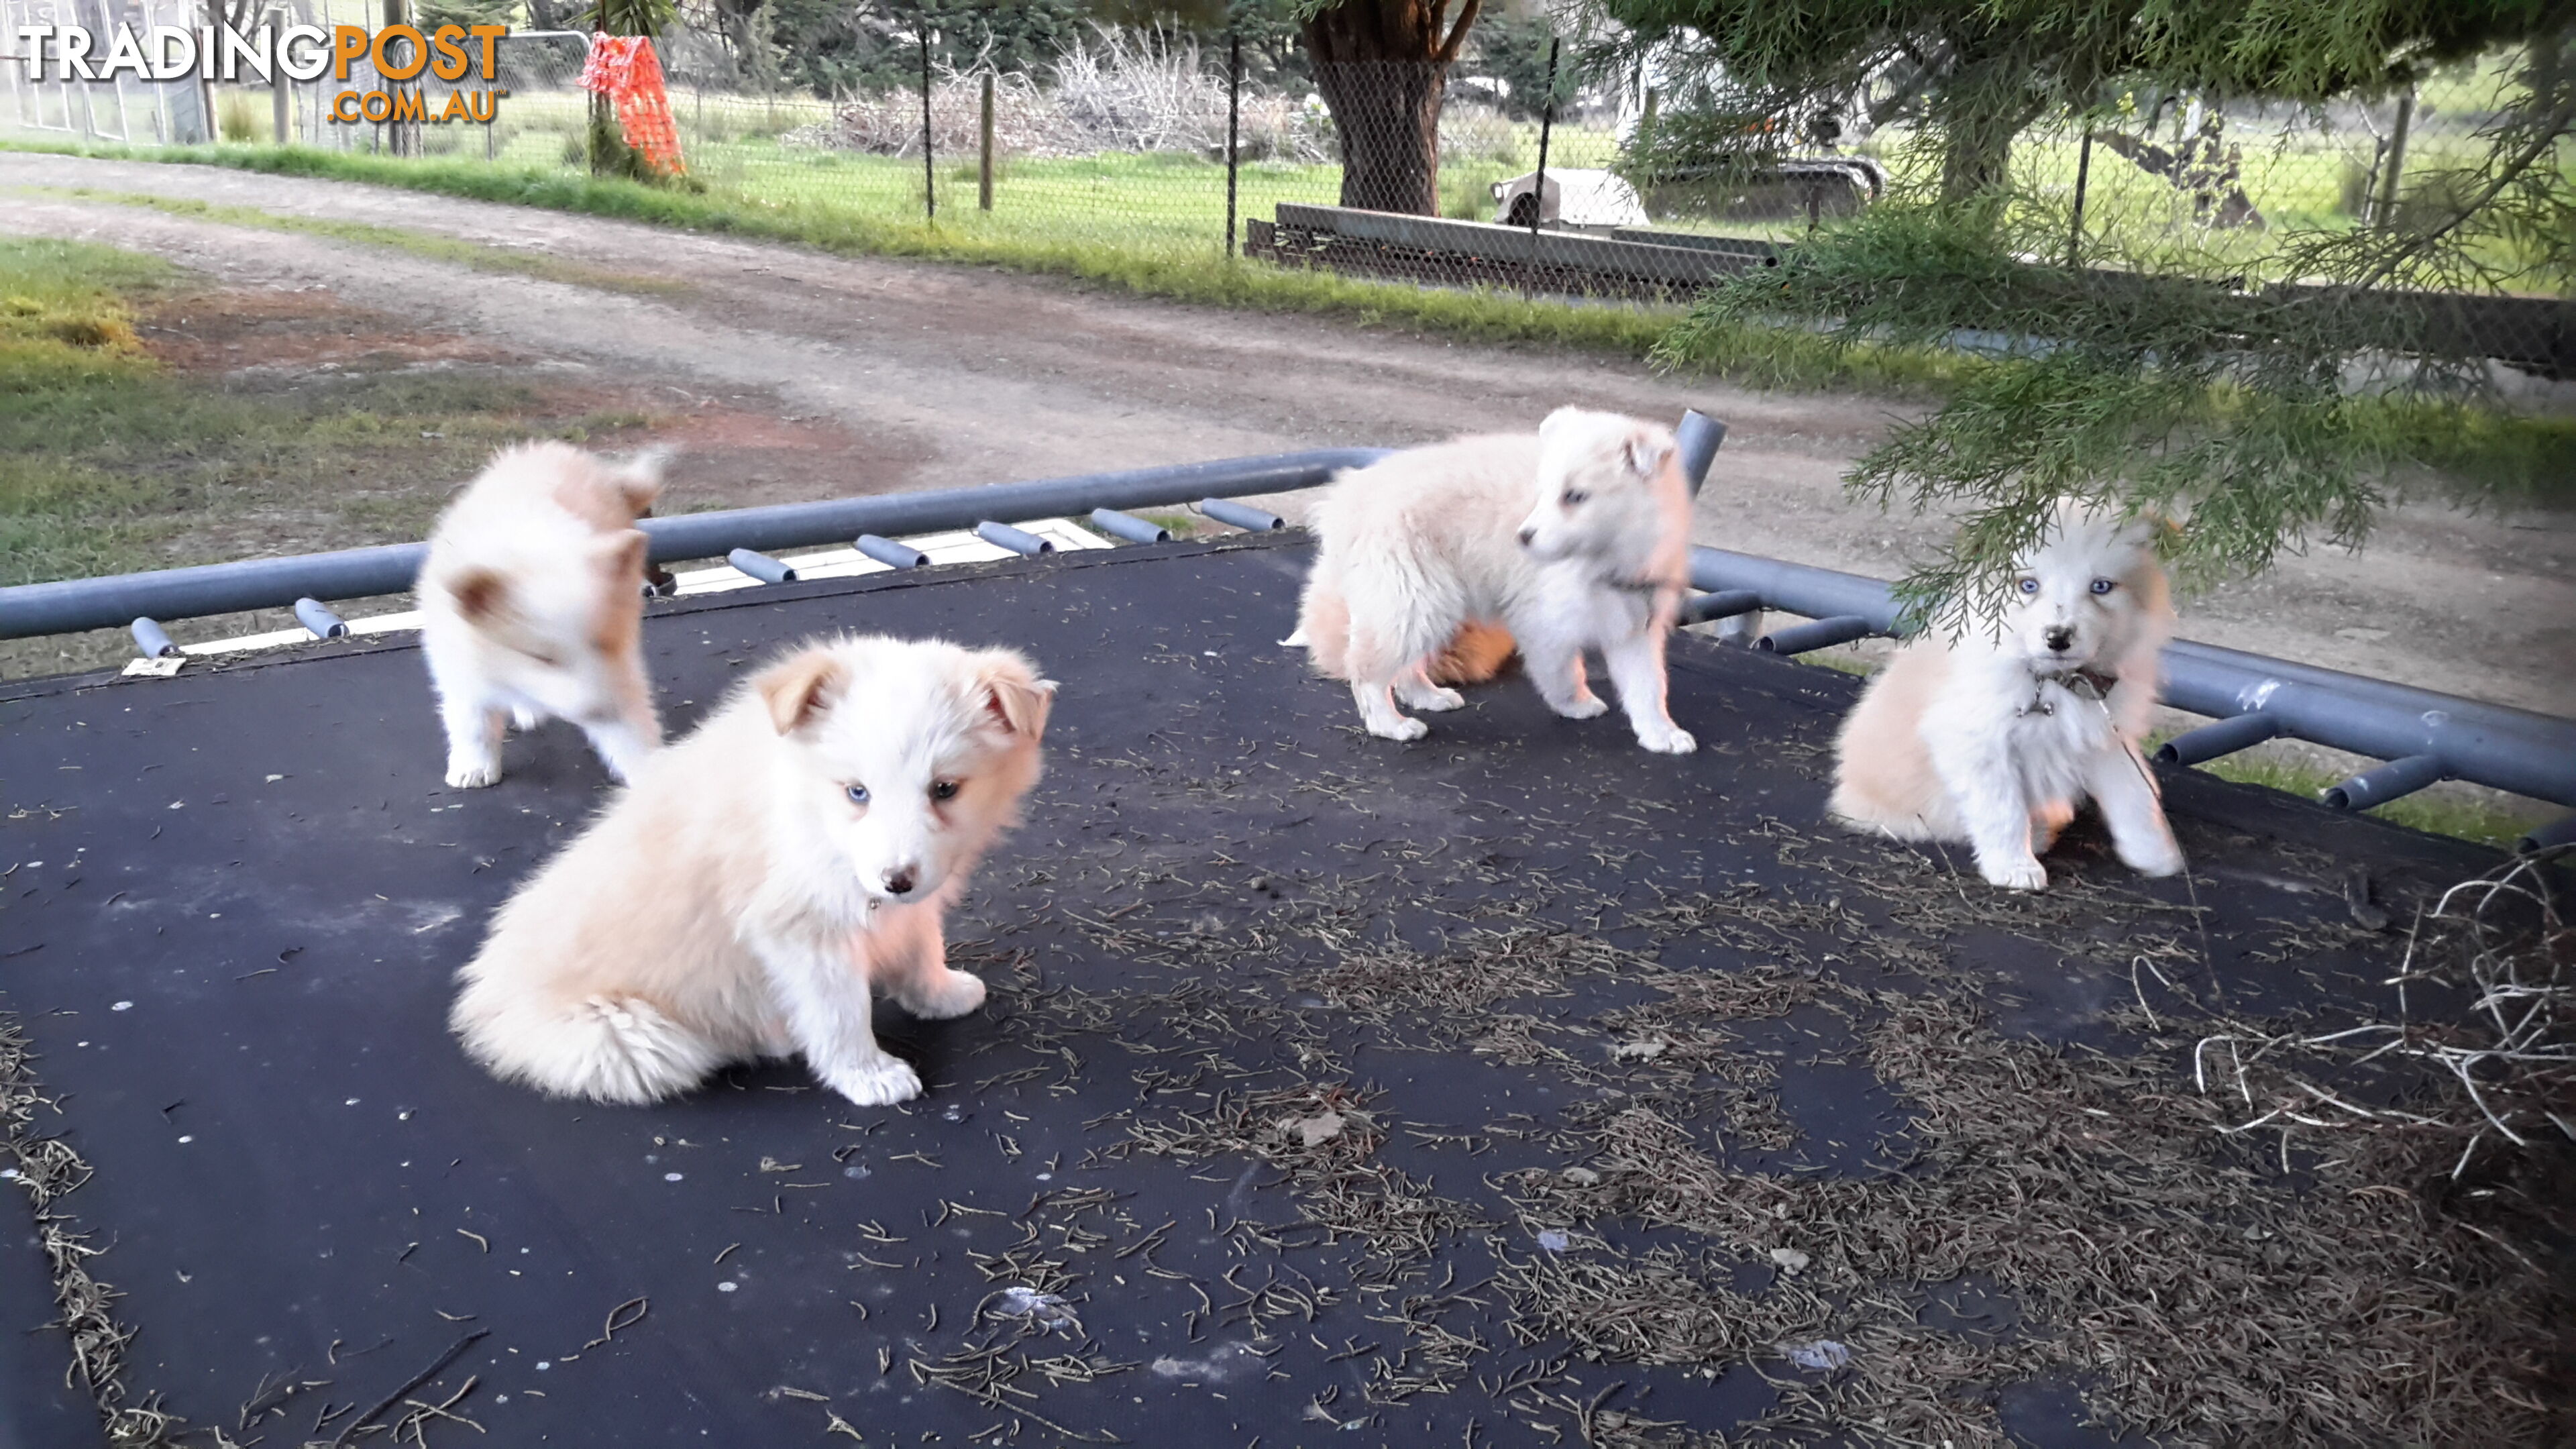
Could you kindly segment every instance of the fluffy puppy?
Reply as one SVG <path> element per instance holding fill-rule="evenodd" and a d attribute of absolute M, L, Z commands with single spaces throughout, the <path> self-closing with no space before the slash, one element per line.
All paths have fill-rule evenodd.
<path fill-rule="evenodd" d="M 422 640 L 448 741 L 447 785 L 458 788 L 490 786 L 502 777 L 501 741 L 512 719 L 524 729 L 549 716 L 580 724 L 612 775 L 624 781 L 662 739 L 639 649 L 647 536 L 633 525 L 659 495 L 663 454 L 651 453 L 619 467 L 559 441 L 521 444 L 501 452 L 446 510 L 435 527 L 417 587 L 424 616 Z"/>
<path fill-rule="evenodd" d="M 2101 806 L 2120 859 L 2150 877 L 2174 874 L 2185 865 L 2138 747 L 2157 701 L 2159 653 L 2175 626 L 2166 578 L 2153 549 L 2154 524 L 2069 502 L 2061 503 L 2043 543 L 2021 561 L 2002 610 L 1971 620 L 1955 640 L 1932 630 L 1905 646 L 1868 688 L 1840 731 L 1832 815 L 1847 825 L 1903 839 L 1966 841 L 1986 881 L 2014 889 L 2042 889 L 2048 877 L 2038 859 L 2088 795 Z"/>
<path fill-rule="evenodd" d="M 1398 741 L 1422 737 L 1427 727 L 1395 704 L 1434 711 L 1458 708 L 1464 699 L 1440 682 L 1489 678 L 1516 644 L 1531 678 L 1553 709 L 1568 718 L 1591 718 L 1608 708 L 1587 686 L 1583 652 L 1599 649 L 1639 743 L 1653 752 L 1687 753 L 1696 741 L 1672 722 L 1666 708 L 1665 641 L 1687 582 L 1688 494 L 1669 429 L 1619 415 L 1566 408 L 1549 415 L 1536 436 L 1487 436 L 1405 452 L 1339 478 L 1316 510 L 1320 547 L 1303 596 L 1299 630 L 1287 643 L 1305 645 L 1319 674 L 1347 680 L 1369 733 Z"/>
<path fill-rule="evenodd" d="M 983 1004 L 983 982 L 945 966 L 942 915 L 1040 773 L 1040 742 L 1056 687 L 1010 651 L 867 636 L 811 645 L 764 670 L 687 738 L 645 759 L 631 787 L 498 912 L 480 953 L 464 967 L 450 1022 L 469 1054 L 499 1076 L 563 1096 L 642 1104 L 684 1091 L 729 1060 L 800 1053 L 824 1085 L 863 1106 L 900 1102 L 922 1091 L 913 1068 L 882 1050 L 871 1030 L 871 984 L 925 1018 L 959 1017 Z"/>

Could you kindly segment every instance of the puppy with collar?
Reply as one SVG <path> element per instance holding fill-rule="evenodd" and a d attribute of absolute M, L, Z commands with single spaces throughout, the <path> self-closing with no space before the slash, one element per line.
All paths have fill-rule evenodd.
<path fill-rule="evenodd" d="M 2154 548 L 2155 524 L 2071 501 L 2061 502 L 2041 544 L 2020 560 L 2002 606 L 1967 620 L 1955 638 L 1934 629 L 1908 643 L 1871 683 L 1841 729 L 1831 814 L 1846 825 L 1905 840 L 1966 841 L 1985 881 L 2011 889 L 2041 889 L 2048 877 L 2039 859 L 2088 796 L 2101 807 L 2119 858 L 2146 876 L 2171 876 L 2186 864 L 2161 808 L 2159 790 L 2138 749 L 2158 698 L 2160 652 L 2175 628 L 2167 580 Z"/>
<path fill-rule="evenodd" d="M 1039 747 L 1056 687 L 1013 651 L 867 637 L 812 644 L 760 673 L 684 740 L 643 760 L 632 785 L 497 912 L 482 950 L 464 968 L 450 1023 L 471 1056 L 499 1076 L 560 1096 L 643 1104 L 687 1090 L 728 1061 L 800 1053 L 822 1084 L 863 1106 L 905 1101 L 923 1090 L 915 1069 L 883 1050 L 872 1033 L 870 987 L 886 991 L 923 1018 L 961 1017 L 984 1003 L 983 981 L 945 965 L 942 916 L 1041 772 Z"/>
<path fill-rule="evenodd" d="M 1670 429 L 1619 415 L 1565 407 L 1547 417 L 1536 436 L 1481 436 L 1404 452 L 1338 478 L 1315 512 L 1321 545 L 1302 600 L 1299 630 L 1285 643 L 1305 646 L 1318 673 L 1348 681 L 1368 733 L 1395 741 L 1421 738 L 1428 726 L 1398 709 L 1451 710 L 1465 701 L 1445 684 L 1489 677 L 1516 645 L 1532 681 L 1557 714 L 1583 720 L 1608 710 L 1587 684 L 1584 653 L 1599 650 L 1639 744 L 1652 752 L 1689 753 L 1697 745 L 1666 711 L 1665 643 L 1686 586 L 1690 498 Z"/>

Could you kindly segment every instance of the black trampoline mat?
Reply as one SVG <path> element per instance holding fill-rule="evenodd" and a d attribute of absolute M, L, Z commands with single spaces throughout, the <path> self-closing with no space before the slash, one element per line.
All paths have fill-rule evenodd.
<path fill-rule="evenodd" d="M 1572 1219 L 1546 1240 L 1544 1179 L 1573 1167 L 1547 1132 L 1648 1101 L 1733 1169 L 1815 1182 L 1921 1170 L 1908 1104 L 1855 1045 L 1886 1012 L 1801 982 L 1897 993 L 1963 981 L 2002 1034 L 2118 1050 L 2141 932 L 2189 939 L 2160 1001 L 2224 990 L 2245 1010 L 2371 990 L 2386 942 L 2347 926 L 2340 874 L 2368 869 L 2387 898 L 2484 867 L 2479 853 L 2188 774 L 2168 778 L 2193 879 L 2140 882 L 2083 826 L 2048 859 L 2059 886 L 2039 901 L 1998 896 L 1936 856 L 1843 837 L 1820 825 L 1833 730 L 1855 680 L 1690 638 L 1674 646 L 1673 713 L 1704 748 L 1678 760 L 1642 752 L 1620 718 L 1562 722 L 1509 677 L 1405 747 L 1361 735 L 1347 694 L 1283 649 L 1307 552 L 1296 539 L 1171 546 L 775 588 L 654 607 L 645 639 L 674 734 L 786 642 L 841 628 L 1020 646 L 1060 682 L 1045 780 L 951 925 L 952 961 L 992 983 L 988 1009 L 955 1023 L 913 1023 L 885 1005 L 879 1030 L 929 1086 L 901 1109 L 859 1109 L 816 1088 L 796 1062 L 735 1069 L 691 1097 L 645 1110 L 551 1101 L 483 1076 L 444 1032 L 452 979 L 493 908 L 599 804 L 605 777 L 569 726 L 513 736 L 498 788 L 451 792 L 421 659 L 400 643 L 339 643 L 167 680 L 36 682 L 0 698 L 6 884 L 0 994 L 36 1047 L 35 1071 L 95 1176 L 60 1204 L 103 1251 L 91 1271 L 120 1291 L 128 1389 L 248 1443 L 324 1439 L 469 1332 L 489 1331 L 428 1388 L 490 1432 L 429 1421 L 429 1442 L 580 1446 L 825 1442 L 834 1415 L 874 1443 L 1057 1443 L 1079 1436 L 1174 1444 L 1639 1442 L 1647 1420 L 1718 1430 L 1771 1408 L 1790 1366 L 1592 1361 L 1525 1311 L 1532 1263 L 1711 1247 L 1668 1226 Z M 1682 1025 L 1646 1029 L 1643 965 L 1776 986 L 1786 1006 L 1731 1023 L 1731 1052 L 1690 1061 Z M 1872 957 L 1872 930 L 1906 908 L 1841 883 L 1897 870 L 1983 914 L 1915 958 Z M 2004 1425 L 2035 1442 L 2091 1443 L 2072 1377 L 1991 1385 Z M 60 1332 L 16 1340 L 19 1431 L 65 1423 Z M 1014 1285 L 1059 1295 L 1077 1320 L 1048 1333 L 1004 1314 Z M 1783 1272 L 1755 1243 L 1723 1245 L 1737 1291 L 1759 1296 Z M 1479 964 L 1556 958 L 1525 995 Z M 39 1281 L 15 1206 L 8 1286 Z M 281 1412 L 237 1431 L 242 1405 L 291 1381 Z"/>

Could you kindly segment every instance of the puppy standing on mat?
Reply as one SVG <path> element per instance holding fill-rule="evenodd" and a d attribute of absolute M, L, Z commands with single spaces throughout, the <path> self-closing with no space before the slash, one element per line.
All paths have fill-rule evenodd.
<path fill-rule="evenodd" d="M 2185 863 L 2161 808 L 2159 791 L 2138 750 L 2158 697 L 2160 652 L 2175 626 L 2167 580 L 2153 548 L 2154 523 L 2062 502 L 2041 544 L 2021 561 L 2001 612 L 1970 620 L 1955 641 L 1931 631 L 1907 644 L 1868 688 L 1840 731 L 1832 814 L 1845 824 L 1908 840 L 1966 840 L 1986 881 L 2014 889 L 2044 888 L 2048 876 L 2039 859 L 2088 795 L 2100 805 L 2120 859 L 2149 877 L 2172 875 Z"/>
<path fill-rule="evenodd" d="M 1365 726 L 1376 737 L 1411 741 L 1428 730 L 1395 702 L 1431 712 L 1459 708 L 1464 699 L 1433 676 L 1468 683 L 1492 676 L 1516 642 L 1532 680 L 1557 714 L 1576 719 L 1596 717 L 1609 707 L 1587 687 L 1583 651 L 1599 648 L 1639 743 L 1656 753 L 1689 753 L 1696 743 L 1666 712 L 1665 642 L 1687 583 L 1690 500 L 1671 430 L 1624 416 L 1565 407 L 1547 417 L 1536 436 L 1476 437 L 1401 453 L 1339 478 L 1316 511 L 1321 545 L 1303 597 L 1299 630 L 1285 643 L 1305 646 L 1318 673 L 1348 680 Z"/>
<path fill-rule="evenodd" d="M 561 442 L 535 442 L 504 450 L 452 503 L 435 526 L 418 585 L 423 614 L 422 643 L 448 739 L 447 785 L 458 789 L 498 783 L 503 734 L 513 718 L 524 729 L 549 716 L 579 723 L 613 776 L 624 782 L 662 738 L 639 650 L 648 537 L 634 526 L 659 494 L 664 454 L 650 453 L 619 467 Z"/>
<path fill-rule="evenodd" d="M 762 672 L 686 739 L 646 760 L 632 787 L 499 910 L 480 953 L 464 967 L 450 1022 L 471 1055 L 499 1076 L 563 1096 L 645 1104 L 690 1088 L 727 1061 L 801 1053 L 822 1084 L 863 1106 L 905 1101 L 923 1090 L 915 1069 L 882 1049 L 870 1024 L 872 984 L 927 1019 L 964 1016 L 985 1001 L 983 981 L 945 966 L 942 915 L 1041 771 L 1039 745 L 1055 690 L 1016 652 L 870 637 L 812 645 Z"/>

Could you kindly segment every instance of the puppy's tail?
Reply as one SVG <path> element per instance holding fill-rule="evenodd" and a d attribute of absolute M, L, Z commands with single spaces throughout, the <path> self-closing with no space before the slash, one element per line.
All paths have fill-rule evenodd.
<path fill-rule="evenodd" d="M 1483 683 L 1494 678 L 1517 652 L 1516 640 L 1505 626 L 1486 620 L 1471 620 L 1465 623 L 1432 661 L 1429 672 L 1433 682 L 1444 685 Z"/>
<path fill-rule="evenodd" d="M 714 1044 L 640 997 L 594 994 L 575 1001 L 494 1002 L 478 982 L 459 997 L 450 1022 L 469 1054 L 502 1079 L 521 1082 L 553 1095 L 635 1105 L 658 1101 L 694 1086 L 727 1059 Z"/>

